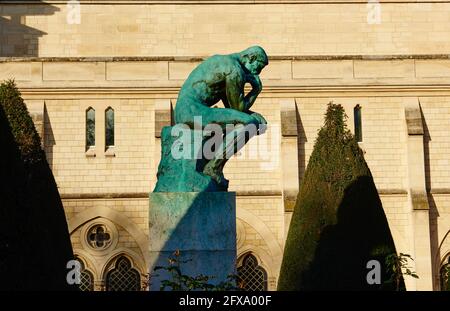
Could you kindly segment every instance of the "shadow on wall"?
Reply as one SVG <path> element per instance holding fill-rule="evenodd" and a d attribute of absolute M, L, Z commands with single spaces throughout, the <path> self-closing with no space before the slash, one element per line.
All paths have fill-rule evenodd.
<path fill-rule="evenodd" d="M 53 153 L 54 145 L 56 145 L 56 143 L 51 123 L 46 106 L 44 103 L 44 127 L 45 125 L 44 134 L 44 138 L 43 138 L 45 149 L 45 153 L 47 160 L 48 163 L 51 169 L 53 169 Z"/>
<path fill-rule="evenodd" d="M 0 4 L 0 57 L 35 57 L 39 56 L 39 38 L 47 34 L 46 32 L 27 26 L 27 19 L 37 16 L 45 15 L 46 16 L 51 15 L 60 10 L 56 7 L 48 4 L 41 3 L 41 0 L 35 0 L 36 4 L 31 5 L 9 4 Z"/>
<path fill-rule="evenodd" d="M 297 128 L 298 137 L 297 141 L 298 145 L 298 159 L 299 185 L 300 185 L 306 170 L 306 165 L 307 165 L 305 157 L 305 146 L 307 142 L 307 138 L 306 135 L 298 108 L 297 104 L 296 106 Z"/>
<path fill-rule="evenodd" d="M 438 290 L 439 288 L 440 259 L 441 257 L 439 246 L 438 227 L 438 220 L 439 214 L 433 195 L 431 192 L 430 158 L 430 148 L 429 144 L 431 140 L 432 141 L 425 117 L 422 110 L 420 106 L 420 110 L 424 132 L 424 151 L 425 179 L 427 195 L 429 206 L 430 245 L 431 248 L 432 260 L 433 290 Z"/>

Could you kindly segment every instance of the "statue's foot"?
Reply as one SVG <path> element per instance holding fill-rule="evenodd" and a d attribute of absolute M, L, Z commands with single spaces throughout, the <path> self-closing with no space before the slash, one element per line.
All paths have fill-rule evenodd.
<path fill-rule="evenodd" d="M 221 173 L 218 180 L 215 181 L 217 182 L 220 189 L 224 191 L 227 191 L 228 189 L 229 181 L 225 178 L 223 174 Z"/>
<path fill-rule="evenodd" d="M 267 124 L 267 122 L 265 118 L 260 114 L 255 112 L 254 111 L 251 115 L 255 120 L 256 118 L 257 123 L 260 124 Z"/>
<path fill-rule="evenodd" d="M 254 123 L 257 127 L 257 135 L 260 135 L 266 132 L 267 127 L 267 123 L 266 119 L 260 114 L 255 112 L 251 114 L 251 116 L 255 121 Z"/>
<path fill-rule="evenodd" d="M 221 188 L 225 190 L 229 189 L 228 188 L 229 181 L 225 178 L 222 171 L 218 171 L 212 166 L 207 164 L 202 172 L 206 175 L 210 176 L 219 186 Z"/>

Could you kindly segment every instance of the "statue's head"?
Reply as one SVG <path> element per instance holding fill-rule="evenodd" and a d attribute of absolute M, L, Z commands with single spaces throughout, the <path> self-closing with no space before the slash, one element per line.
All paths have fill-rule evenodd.
<path fill-rule="evenodd" d="M 253 46 L 239 53 L 241 63 L 242 63 L 247 70 L 251 73 L 255 75 L 259 75 L 261 71 L 268 63 L 268 58 L 263 48 L 257 46 Z"/>

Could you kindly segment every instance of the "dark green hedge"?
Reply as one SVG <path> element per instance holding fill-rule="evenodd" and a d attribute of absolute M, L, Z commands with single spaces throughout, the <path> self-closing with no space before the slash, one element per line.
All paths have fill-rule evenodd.
<path fill-rule="evenodd" d="M 10 80 L 0 85 L 0 104 L 3 108 L 9 123 L 12 133 L 21 153 L 23 161 L 31 163 L 35 162 L 42 161 L 45 157 L 42 151 L 40 143 L 40 138 L 35 128 L 32 120 L 25 105 L 20 93 L 16 87 L 13 81 Z"/>
<path fill-rule="evenodd" d="M 364 159 L 363 152 L 346 126 L 346 116 L 342 106 L 329 103 L 325 117 L 325 124 L 320 130 L 302 182 L 288 233 L 278 286 L 278 290 L 366 290 L 393 289 L 388 286 L 369 285 L 366 280 L 366 276 L 369 271 L 365 266 L 370 259 L 378 259 L 383 266 L 382 280 L 388 279 L 384 265 L 385 255 L 396 252 L 384 212 L 370 171 Z"/>
<path fill-rule="evenodd" d="M 8 81 L 0 85 L 0 183 L 0 289 L 29 290 L 63 290 L 72 288 L 66 283 L 66 265 L 69 260 L 73 259 L 73 255 L 64 211 L 54 178 L 41 147 L 41 143 L 30 116 L 18 90 L 13 81 Z"/>

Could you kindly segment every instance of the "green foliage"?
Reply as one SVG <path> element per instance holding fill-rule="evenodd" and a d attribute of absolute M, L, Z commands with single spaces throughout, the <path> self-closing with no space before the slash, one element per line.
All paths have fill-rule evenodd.
<path fill-rule="evenodd" d="M 403 281 L 403 276 L 409 276 L 415 278 L 419 278 L 415 271 L 410 270 L 413 268 L 408 265 L 408 261 L 413 259 L 409 254 L 405 254 L 401 253 L 398 256 L 397 253 L 393 253 L 386 256 L 385 262 L 387 269 L 389 275 L 390 273 L 390 278 L 384 282 L 384 285 L 391 286 L 392 284 L 395 285 L 395 289 L 398 291 L 404 291 L 405 289 Z"/>
<path fill-rule="evenodd" d="M 179 251 L 177 251 L 168 259 L 169 265 L 167 266 L 158 266 L 154 268 L 154 271 L 160 271 L 160 270 L 168 272 L 169 278 L 161 281 L 161 285 L 160 290 L 162 291 L 166 290 L 179 291 L 222 291 L 241 290 L 235 286 L 237 278 L 235 275 L 229 275 L 226 281 L 221 282 L 216 285 L 208 282 L 215 277 L 203 275 L 191 276 L 182 273 L 181 265 L 192 260 L 181 260 Z"/>
<path fill-rule="evenodd" d="M 41 143 L 40 138 L 34 126 L 32 119 L 29 114 L 26 106 L 13 80 L 8 80 L 0 85 L 0 104 L 3 108 L 10 125 L 12 133 L 21 153 L 23 161 L 31 163 L 40 161 L 44 158 L 44 154 L 41 149 Z"/>
<path fill-rule="evenodd" d="M 448 264 L 446 264 L 443 269 L 443 273 L 441 275 L 442 281 L 441 279 L 442 284 L 441 289 L 443 291 L 450 291 L 450 263 Z"/>
<path fill-rule="evenodd" d="M 370 290 L 379 289 L 375 286 L 367 284 L 366 278 L 367 272 L 366 265 L 369 260 L 375 259 L 383 262 L 386 255 L 395 252 L 395 248 L 379 197 L 370 171 L 365 161 L 363 152 L 346 125 L 346 116 L 342 106 L 330 103 L 326 112 L 324 126 L 320 129 L 300 187 L 286 242 L 278 286 L 278 290 Z M 386 275 L 385 266 L 382 273 Z"/>

